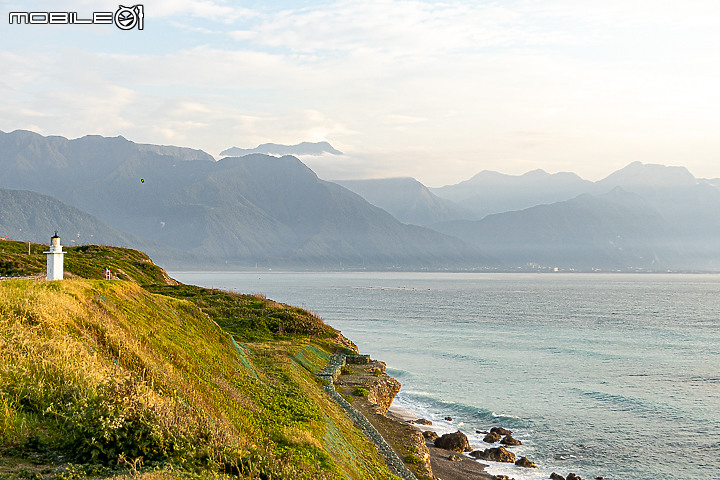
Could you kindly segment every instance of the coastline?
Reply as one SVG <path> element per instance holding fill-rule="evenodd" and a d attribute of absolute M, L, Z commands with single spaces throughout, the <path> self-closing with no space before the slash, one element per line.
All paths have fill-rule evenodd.
<path fill-rule="evenodd" d="M 685 478 L 705 479 L 708 466 L 718 465 L 712 454 L 718 442 L 718 399 L 709 394 L 717 384 L 717 359 L 712 353 L 718 335 L 716 294 L 720 280 L 717 276 L 639 275 L 581 275 L 548 277 L 515 275 L 337 274 L 315 274 L 187 276 L 188 281 L 261 292 L 290 304 L 306 305 L 356 343 L 361 351 L 388 362 L 388 373 L 403 383 L 395 404 L 413 409 L 440 429 L 453 427 L 442 419 L 447 414 L 461 421 L 472 445 L 486 447 L 477 431 L 500 425 L 515 431 L 524 445 L 515 449 L 541 466 L 539 470 L 522 471 L 512 465 L 491 463 L 485 471 L 525 480 L 546 480 L 553 471 L 563 475 L 573 472 L 585 478 L 674 478 L 680 470 Z M 673 455 L 668 455 L 668 438 L 673 440 Z M 579 309 L 563 308 L 575 304 Z"/>
<path fill-rule="evenodd" d="M 326 387 L 328 391 L 353 419 L 359 415 L 369 422 L 369 426 L 362 421 L 356 423 L 376 445 L 386 459 L 388 466 L 398 474 L 406 466 L 418 480 L 495 480 L 499 478 L 485 471 L 487 465 L 471 457 L 448 450 L 436 447 L 432 440 L 423 435 L 423 431 L 434 429 L 412 422 L 420 417 L 414 411 L 391 405 L 401 387 L 399 382 L 385 373 L 385 363 L 373 360 L 366 355 L 351 355 L 338 359 L 331 360 L 331 364 L 319 375 L 333 382 Z M 388 455 L 386 451 L 389 445 L 395 455 Z M 398 470 L 398 462 L 404 464 Z M 407 478 L 402 473 L 400 478 Z"/>
<path fill-rule="evenodd" d="M 451 451 L 435 447 L 432 441 L 426 439 L 426 444 L 429 452 L 432 471 L 435 478 L 442 480 L 495 480 L 495 476 L 486 472 L 487 465 L 464 455 L 454 455 Z M 414 421 L 421 417 L 414 411 L 398 406 L 391 405 L 386 414 L 387 417 L 397 422 L 410 425 L 417 430 L 421 432 L 428 431 L 436 431 L 430 426 L 414 423 L 409 423 Z M 462 460 L 450 460 L 451 455 Z"/>

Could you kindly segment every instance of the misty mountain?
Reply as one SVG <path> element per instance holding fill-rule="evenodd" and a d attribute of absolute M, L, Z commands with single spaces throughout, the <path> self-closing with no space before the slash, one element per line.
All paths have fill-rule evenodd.
<path fill-rule="evenodd" d="M 606 194 L 598 196 L 583 194 L 571 200 L 532 207 L 523 210 L 490 215 L 479 221 L 459 221 L 442 223 L 434 226 L 437 230 L 470 242 L 509 265 L 521 266 L 532 263 L 541 266 L 580 269 L 653 269 L 678 268 L 690 259 L 691 255 L 678 241 L 679 231 L 648 202 L 638 195 L 617 188 Z"/>
<path fill-rule="evenodd" d="M 429 189 L 438 196 L 450 200 L 460 206 L 473 212 L 478 219 L 490 214 L 518 210 L 541 204 L 546 204 L 571 199 L 583 193 L 591 193 L 593 184 L 572 173 L 563 173 L 550 174 L 542 170 L 535 170 L 518 176 L 508 175 L 490 171 L 482 171 L 470 179 L 453 185 Z"/>
<path fill-rule="evenodd" d="M 484 171 L 466 182 L 432 191 L 413 179 L 390 179 L 344 183 L 407 222 L 427 223 L 435 218 L 434 230 L 406 224 L 341 185 L 321 180 L 296 157 L 253 154 L 216 161 L 204 152 L 187 148 L 137 144 L 121 137 L 88 136 L 72 140 L 20 131 L 0 134 L 0 188 L 37 192 L 55 199 L 24 198 L 29 192 L 4 197 L 0 226 L 18 240 L 47 241 L 48 231 L 60 230 L 65 239 L 86 242 L 88 237 L 109 244 L 124 244 L 145 250 L 157 261 L 171 268 L 232 268 L 255 267 L 409 269 L 472 269 L 498 265 L 497 257 L 510 269 L 530 264 L 573 269 L 689 269 L 720 270 L 720 190 L 709 180 L 696 180 L 685 168 L 633 163 L 598 182 L 588 182 L 571 173 L 551 174 L 538 170 L 517 177 Z M 478 213 L 510 208 L 474 221 L 462 219 L 464 205 Z M 432 192 L 454 196 L 456 204 Z"/>
<path fill-rule="evenodd" d="M 685 187 L 693 186 L 698 184 L 698 180 L 684 167 L 678 166 L 667 166 L 655 164 L 646 164 L 636 161 L 602 179 L 596 183 L 596 187 L 602 190 L 609 190 L 618 187 L 633 191 L 638 190 L 668 188 Z"/>
<path fill-rule="evenodd" d="M 436 196 L 426 187 L 415 179 L 407 177 L 403 178 L 371 179 L 365 180 L 343 180 L 335 182 L 358 194 L 370 203 L 385 210 L 404 223 L 419 225 L 423 226 L 439 222 L 460 219 L 475 219 L 473 214 L 450 201 Z"/>
<path fill-rule="evenodd" d="M 92 135 L 72 140 L 57 136 L 45 137 L 33 132 L 19 130 L 9 133 L 0 132 L 0 165 L 2 169 L 1 186 L 6 188 L 25 189 L 54 196 L 74 205 L 71 201 L 62 196 L 71 190 L 91 191 L 104 203 L 119 204 L 121 199 L 125 201 L 132 200 L 126 191 L 119 196 L 102 195 L 105 185 L 113 185 L 113 179 L 127 177 L 131 172 L 136 175 L 131 181 L 139 183 L 169 176 L 166 171 L 177 167 L 184 171 L 198 172 L 215 164 L 212 156 L 199 154 L 197 150 L 138 144 L 121 137 L 110 138 Z"/>
<path fill-rule="evenodd" d="M 707 179 L 702 181 L 702 182 L 710 185 L 716 188 L 720 188 L 720 178 L 717 178 L 713 179 Z"/>
<path fill-rule="evenodd" d="M 698 180 L 684 167 L 666 166 L 634 162 L 595 184 L 599 191 L 619 187 L 639 195 L 655 208 L 662 216 L 681 233 L 688 245 L 700 246 L 704 243 L 715 243 L 720 235 L 720 191 L 708 182 Z"/>
<path fill-rule="evenodd" d="M 150 152 L 161 155 L 172 156 L 175 160 L 184 161 L 209 161 L 214 162 L 215 160 L 213 156 L 202 150 L 184 147 L 144 144 L 135 144 L 140 152 Z"/>
<path fill-rule="evenodd" d="M 236 147 L 232 147 L 221 152 L 220 156 L 233 156 L 237 157 L 256 153 L 276 156 L 295 155 L 301 155 L 319 156 L 326 152 L 335 155 L 342 155 L 342 152 L 332 147 L 328 142 L 323 141 L 321 142 L 304 142 L 294 145 L 286 145 L 270 143 L 262 144 L 252 149 L 244 149 Z"/>
<path fill-rule="evenodd" d="M 160 246 L 113 227 L 87 213 L 49 196 L 29 191 L 0 189 L 0 237 L 16 240 L 20 239 L 37 243 L 49 243 L 50 238 L 56 230 L 62 238 L 63 245 L 74 246 L 88 244 L 99 244 L 119 246 L 130 246 L 144 250 L 157 250 Z"/>
<path fill-rule="evenodd" d="M 195 209 L 193 224 L 212 223 L 213 229 L 194 228 L 197 238 L 193 237 L 189 243 L 220 251 L 225 257 L 271 265 L 278 262 L 300 266 L 318 264 L 338 266 L 375 267 L 401 264 L 414 267 L 427 266 L 435 268 L 445 265 L 461 266 L 466 261 L 476 265 L 489 263 L 487 257 L 460 241 L 426 229 L 404 225 L 383 210 L 369 204 L 359 196 L 336 184 L 318 179 L 314 173 L 295 157 L 287 156 L 279 158 L 256 154 L 247 156 L 225 158 L 203 179 L 187 186 L 172 196 L 169 203 L 185 212 Z M 174 238 L 188 239 L 189 232 L 184 233 L 188 214 L 183 212 L 183 220 L 164 216 L 163 240 L 169 242 Z"/>
<path fill-rule="evenodd" d="M 119 229 L 170 248 L 150 248 L 149 253 L 165 265 L 174 267 L 263 266 L 405 268 L 460 268 L 487 265 L 491 261 L 472 246 L 434 231 L 402 224 L 385 211 L 369 204 L 359 196 L 338 185 L 321 180 L 294 156 L 276 157 L 256 154 L 240 158 L 230 157 L 217 162 L 190 158 L 197 153 L 181 150 L 178 158 L 172 150 L 147 148 L 120 137 L 110 138 L 91 136 L 70 140 L 19 131 L 7 134 L 0 133 L 0 187 L 25 189 L 53 196 L 90 214 Z M 186 252 L 184 256 L 175 254 L 178 250 Z"/>

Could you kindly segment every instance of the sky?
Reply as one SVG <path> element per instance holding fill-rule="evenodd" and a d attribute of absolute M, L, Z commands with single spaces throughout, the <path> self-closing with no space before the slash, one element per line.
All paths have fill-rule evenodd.
<path fill-rule="evenodd" d="M 698 178 L 720 178 L 720 2 L 703 0 L 667 1 L 660 0 L 428 1 L 300 1 L 144 0 L 144 29 L 121 30 L 114 25 L 10 25 L 9 12 L 77 12 L 78 18 L 89 18 L 92 12 L 116 12 L 118 1 L 42 0 L 30 1 L 0 0 L 0 131 L 22 129 L 74 139 L 89 134 L 124 137 L 135 142 L 184 146 L 202 149 L 216 156 L 228 147 L 252 148 L 262 143 L 296 144 L 305 141 L 327 141 L 344 154 L 301 158 L 324 180 L 411 176 L 432 187 L 461 182 L 486 169 L 515 175 L 538 169 L 554 172 L 572 171 L 589 180 L 598 180 L 634 161 L 685 166 Z"/>

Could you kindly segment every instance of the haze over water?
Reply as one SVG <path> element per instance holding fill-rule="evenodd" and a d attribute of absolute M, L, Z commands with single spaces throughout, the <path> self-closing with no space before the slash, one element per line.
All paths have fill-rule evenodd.
<path fill-rule="evenodd" d="M 552 470 L 564 475 L 572 471 L 587 479 L 602 476 L 607 479 L 717 478 L 720 463 L 720 275 L 519 274 L 347 273 L 253 273 L 173 273 L 182 282 L 252 293 L 262 293 L 275 300 L 305 307 L 315 312 L 357 344 L 361 351 L 388 363 L 388 371 L 404 385 L 395 403 L 432 419 L 439 432 L 465 430 L 475 448 L 486 448 L 476 430 L 486 430 L 495 425 L 511 428 L 524 445 L 512 451 L 527 456 L 541 467 L 538 471 L 494 463 L 488 470 L 520 479 L 547 478 Z M 441 420 L 448 414 L 455 419 L 452 423 Z"/>

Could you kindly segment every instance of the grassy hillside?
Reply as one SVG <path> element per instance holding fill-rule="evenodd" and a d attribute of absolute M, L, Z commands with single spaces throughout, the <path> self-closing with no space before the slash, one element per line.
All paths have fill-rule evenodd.
<path fill-rule="evenodd" d="M 146 254 L 137 250 L 103 245 L 85 245 L 76 247 L 62 247 L 67 253 L 64 258 L 64 266 L 66 278 L 104 279 L 105 267 L 110 269 L 114 279 L 133 281 L 141 285 L 177 283 L 169 278 L 165 271 L 153 263 Z M 0 276 L 46 275 L 46 255 L 42 253 L 48 250 L 48 245 L 4 240 L 0 240 Z"/>
<path fill-rule="evenodd" d="M 176 285 L 137 251 L 89 246 L 66 256 L 67 266 L 76 278 L 58 282 L 17 279 L 0 281 L 0 479 L 38 479 L 127 478 L 166 479 L 185 478 L 310 479 L 393 479 L 374 447 L 323 391 L 315 373 L 324 367 L 332 351 L 355 347 L 336 331 L 308 312 L 256 297 Z M 26 274 L 45 269 L 33 247 L 27 256 L 27 244 L 0 243 L 0 260 Z M 108 264 L 114 265 L 123 281 L 96 280 Z"/>

